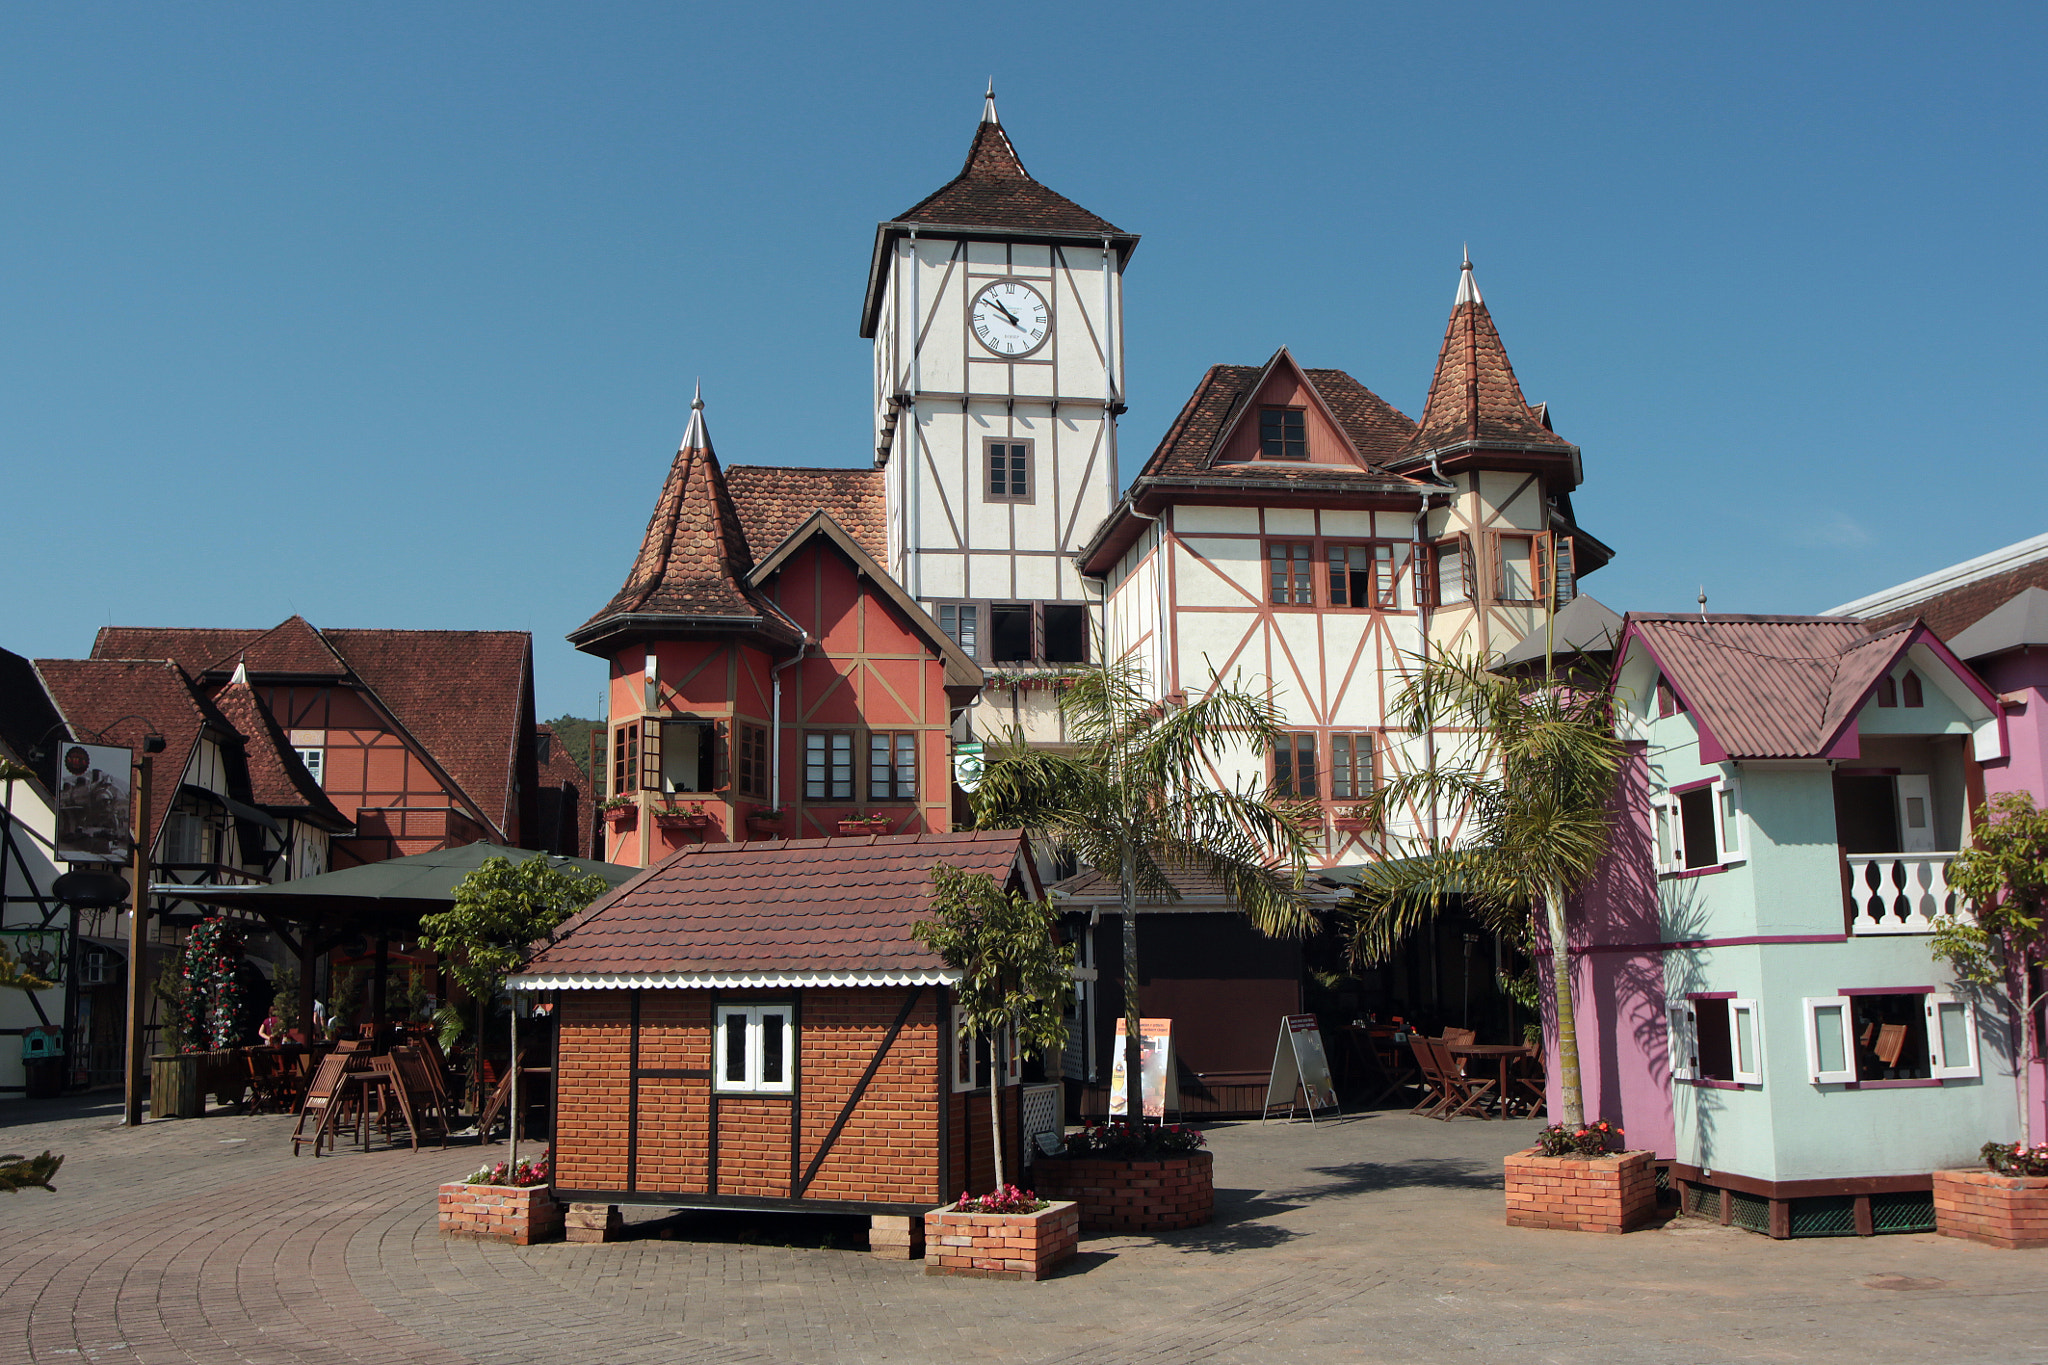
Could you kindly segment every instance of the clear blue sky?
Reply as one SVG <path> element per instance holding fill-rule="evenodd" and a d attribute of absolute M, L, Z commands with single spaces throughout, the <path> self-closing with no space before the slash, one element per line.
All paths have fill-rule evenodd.
<path fill-rule="evenodd" d="M 862 464 L 868 457 L 869 356 L 856 325 L 873 230 L 956 172 L 992 73 L 1005 122 L 1034 176 L 1145 239 L 1127 277 L 1130 409 L 1121 430 L 1129 474 L 1210 362 L 1260 363 L 1283 342 L 1307 365 L 1344 368 L 1411 416 L 1420 409 L 1466 244 L 1524 386 L 1586 455 L 1580 520 L 1620 553 L 1586 588 L 1617 608 L 1688 608 L 1703 582 L 1717 611 L 1811 611 L 2045 530 L 2043 264 L 2046 7 L 2027 5 L 786 6 L 776 5 L 255 5 L 13 5 L 0 12 L 0 468 L 16 575 L 0 601 L 0 645 L 27 655 L 82 655 L 100 624 L 266 626 L 297 610 L 320 626 L 525 628 L 535 633 L 541 714 L 594 710 L 603 667 L 561 642 L 621 582 L 702 376 L 714 441 L 727 463 Z"/>

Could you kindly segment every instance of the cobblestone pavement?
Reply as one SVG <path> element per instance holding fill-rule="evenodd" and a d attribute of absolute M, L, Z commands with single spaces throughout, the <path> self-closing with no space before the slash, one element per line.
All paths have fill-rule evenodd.
<path fill-rule="evenodd" d="M 861 1252 L 742 1241 L 732 1221 L 637 1211 L 634 1241 L 517 1248 L 443 1239 L 435 1231 L 433 1187 L 478 1165 L 475 1147 L 290 1157 L 290 1118 L 220 1116 L 119 1130 L 114 1107 L 94 1099 L 0 1106 L 0 1148 L 65 1153 L 57 1196 L 29 1190 L 0 1202 L 0 1362 L 166 1362 L 578 1362 L 1030 1362 L 1839 1361 L 2048 1362 L 2047 1253 L 2002 1252 L 1928 1235 L 1776 1242 L 1690 1219 L 1623 1238 L 1505 1228 L 1499 1157 L 1526 1143 L 1534 1124 L 1438 1123 L 1389 1112 L 1309 1124 L 1226 1124 L 1213 1129 L 1220 1216 L 1210 1227 L 1162 1237 L 1093 1237 L 1069 1272 L 1037 1285 L 923 1277 L 919 1263 L 880 1262 Z M 842 1247 L 860 1237 L 860 1224 L 755 1219 L 754 1236 L 836 1231 Z"/>

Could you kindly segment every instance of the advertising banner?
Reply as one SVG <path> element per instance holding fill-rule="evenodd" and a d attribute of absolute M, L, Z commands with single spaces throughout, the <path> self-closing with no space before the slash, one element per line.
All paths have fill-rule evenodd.
<path fill-rule="evenodd" d="M 127 862 L 131 856 L 131 813 L 132 751 L 126 748 L 66 743 L 60 747 L 57 783 L 55 859 L 72 862 Z"/>
<path fill-rule="evenodd" d="M 1336 1109 L 1339 1103 L 1332 1081 L 1316 1015 L 1305 1014 L 1284 1017 L 1281 1024 L 1265 1108 L 1266 1117 L 1276 1108 L 1285 1105 L 1291 1117 L 1298 1102 L 1304 1100 L 1312 1123 L 1317 1109 Z"/>
<path fill-rule="evenodd" d="M 1140 1019 L 1141 1075 L 1143 1113 L 1148 1117 L 1163 1118 L 1169 1107 L 1168 1078 L 1176 1075 L 1172 1050 L 1172 1021 L 1168 1019 Z M 1113 1116 L 1128 1116 L 1128 1103 L 1124 1045 L 1127 1021 L 1119 1019 L 1117 1023 L 1109 1112 Z M 1171 1111 L 1181 1112 L 1176 1083 L 1171 1090 Z"/>

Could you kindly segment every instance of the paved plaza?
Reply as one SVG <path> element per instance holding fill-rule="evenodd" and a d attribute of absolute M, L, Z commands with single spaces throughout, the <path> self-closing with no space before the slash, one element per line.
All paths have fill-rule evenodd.
<path fill-rule="evenodd" d="M 1216 1125 L 1217 1222 L 1181 1235 L 1090 1237 L 1071 1271 L 1037 1285 L 925 1277 L 920 1263 L 880 1262 L 860 1251 L 861 1221 L 635 1213 L 631 1241 L 607 1245 L 513 1247 L 441 1239 L 435 1228 L 434 1186 L 480 1164 L 476 1147 L 290 1157 L 290 1118 L 223 1115 L 121 1131 L 113 1104 L 90 1099 L 10 1103 L 0 1110 L 0 1148 L 65 1153 L 58 1192 L 0 1196 L 0 1359 L 53 1363 L 532 1362 L 1023 1362 L 1846 1361 L 2048 1362 L 2048 1253 L 2002 1252 L 1928 1235 L 1779 1242 L 1689 1219 L 1619 1238 L 1504 1227 L 1499 1158 L 1526 1142 L 1534 1124 L 1438 1123 L 1388 1111 L 1321 1123 Z"/>

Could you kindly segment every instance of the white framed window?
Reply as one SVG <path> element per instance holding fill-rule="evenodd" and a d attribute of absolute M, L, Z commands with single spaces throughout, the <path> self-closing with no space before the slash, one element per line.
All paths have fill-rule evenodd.
<path fill-rule="evenodd" d="M 317 785 L 324 785 L 324 747 L 300 747 L 296 752 Z"/>
<path fill-rule="evenodd" d="M 977 1041 L 974 1036 L 964 1031 L 964 1010 L 955 1004 L 950 1015 L 952 1068 L 951 1089 L 957 1093 L 975 1089 Z"/>
<path fill-rule="evenodd" d="M 1719 778 L 1686 786 L 1653 798 L 1653 816 L 1659 872 L 1669 873 L 1731 864 L 1745 859 L 1739 784 L 1731 778 Z"/>
<path fill-rule="evenodd" d="M 1722 996 L 1694 997 L 1666 1006 L 1668 1051 L 1673 1079 L 1723 1082 L 1752 1085 L 1762 1085 L 1762 1046 L 1759 1008 L 1755 1000 Z"/>
<path fill-rule="evenodd" d="M 1980 1072 L 1975 1010 L 1972 1003 L 1937 991 L 1926 996 L 1926 1013 L 1931 1075 L 1936 1078 L 1978 1077 Z"/>
<path fill-rule="evenodd" d="M 786 1004 L 719 1005 L 715 1030 L 715 1090 L 726 1093 L 794 1093 L 795 1036 L 792 1007 Z"/>
<path fill-rule="evenodd" d="M 1852 997 L 1834 996 L 1803 999 L 1810 1080 L 1816 1084 L 1850 1083 L 1857 1079 L 1851 1006 Z"/>
<path fill-rule="evenodd" d="M 956 1093 L 982 1088 L 989 1084 L 992 1071 L 990 1039 L 964 1032 L 964 1011 L 957 1004 L 951 1010 L 951 1090 Z M 1000 1061 L 1004 1086 L 1021 1084 L 1022 1060 L 1014 1043 L 1014 1031 L 1006 1026 L 994 1040 L 994 1054 Z"/>

